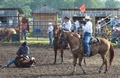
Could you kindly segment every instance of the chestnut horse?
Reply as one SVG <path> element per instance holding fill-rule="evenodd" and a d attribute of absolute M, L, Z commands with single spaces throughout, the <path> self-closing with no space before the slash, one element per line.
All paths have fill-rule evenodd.
<path fill-rule="evenodd" d="M 15 62 L 14 63 L 16 67 L 30 67 L 34 66 L 34 65 L 36 62 L 35 58 L 33 57 L 29 60 L 23 57 L 18 57 L 18 55 L 15 59 Z"/>
<path fill-rule="evenodd" d="M 54 25 L 53 32 L 54 38 L 53 43 L 54 55 L 55 53 L 54 57 L 55 55 L 53 64 L 57 63 L 56 62 L 57 52 L 58 49 L 60 49 L 61 55 L 61 65 L 63 62 L 63 50 L 67 47 L 67 43 L 65 42 L 58 42 L 59 40 L 61 31 L 59 25 Z M 62 44 L 57 44 L 60 43 Z"/>
<path fill-rule="evenodd" d="M 79 65 L 81 68 L 84 74 L 86 73 L 81 65 L 82 60 L 84 56 L 83 57 L 84 50 L 85 52 L 84 48 L 83 39 L 81 38 L 79 38 L 75 36 L 70 32 L 62 31 L 61 34 L 60 39 L 64 40 L 62 41 L 67 40 L 70 45 L 71 50 L 73 55 L 73 66 L 74 64 L 73 70 L 71 74 L 73 74 L 74 73 L 77 60 L 78 57 L 79 59 Z M 99 69 L 99 74 L 101 71 L 103 66 L 105 65 L 105 72 L 103 73 L 105 73 L 108 71 L 107 64 L 108 66 L 107 61 L 106 55 L 109 51 L 110 53 L 110 57 L 109 55 L 110 59 L 109 61 L 110 65 L 110 67 L 112 63 L 114 58 L 114 49 L 111 43 L 107 40 L 103 38 L 99 38 L 100 42 L 99 43 L 90 45 L 91 55 L 92 56 L 97 55 L 95 54 L 100 54 L 103 60 L 103 62 L 100 68 Z"/>

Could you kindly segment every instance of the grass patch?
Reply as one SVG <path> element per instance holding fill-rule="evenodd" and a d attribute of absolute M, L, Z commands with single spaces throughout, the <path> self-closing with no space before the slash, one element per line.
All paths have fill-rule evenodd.
<path fill-rule="evenodd" d="M 49 39 L 47 38 L 42 38 L 32 37 L 28 37 L 27 39 L 27 43 L 30 44 L 49 44 Z M 24 42 L 24 40 L 19 41 L 22 42 Z"/>

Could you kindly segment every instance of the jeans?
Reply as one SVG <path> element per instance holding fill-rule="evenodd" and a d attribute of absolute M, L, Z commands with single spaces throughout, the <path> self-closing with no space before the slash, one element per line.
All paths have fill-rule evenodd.
<path fill-rule="evenodd" d="M 22 30 L 22 35 L 23 33 L 24 40 L 26 40 L 26 30 Z"/>
<path fill-rule="evenodd" d="M 87 33 L 87 31 L 84 35 L 84 42 L 85 50 L 88 55 L 90 55 L 90 49 L 89 42 L 92 36 L 92 34 L 91 33 Z"/>
<path fill-rule="evenodd" d="M 48 44 L 52 45 L 53 41 L 52 43 L 52 32 L 49 32 L 49 39 L 50 43 Z"/>
<path fill-rule="evenodd" d="M 15 62 L 15 58 L 11 60 L 10 60 L 7 65 L 7 67 L 8 67 Z M 30 60 L 29 56 L 25 56 L 25 59 L 26 57 L 29 61 Z"/>

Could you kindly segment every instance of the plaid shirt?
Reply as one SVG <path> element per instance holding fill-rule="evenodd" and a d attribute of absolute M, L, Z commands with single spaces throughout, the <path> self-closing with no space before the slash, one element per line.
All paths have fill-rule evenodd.
<path fill-rule="evenodd" d="M 29 47 L 27 45 L 26 47 L 20 46 L 17 52 L 15 53 L 19 56 L 22 55 L 25 56 L 23 57 L 28 56 L 29 52 Z"/>

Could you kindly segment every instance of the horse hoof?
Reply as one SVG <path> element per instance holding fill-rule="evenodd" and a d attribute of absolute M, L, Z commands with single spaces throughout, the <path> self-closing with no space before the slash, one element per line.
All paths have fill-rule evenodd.
<path fill-rule="evenodd" d="M 75 72 L 71 72 L 70 75 L 73 75 L 74 73 Z"/>
<path fill-rule="evenodd" d="M 107 70 L 103 73 L 107 73 L 108 70 Z"/>
<path fill-rule="evenodd" d="M 106 74 L 106 71 L 103 73 Z"/>
<path fill-rule="evenodd" d="M 101 72 L 102 71 L 97 72 L 100 74 Z"/>
<path fill-rule="evenodd" d="M 86 72 L 83 72 L 83 74 L 86 74 Z"/>
<path fill-rule="evenodd" d="M 53 64 L 56 64 L 56 62 L 53 62 Z"/>
<path fill-rule="evenodd" d="M 62 61 L 61 64 L 64 64 Z"/>

